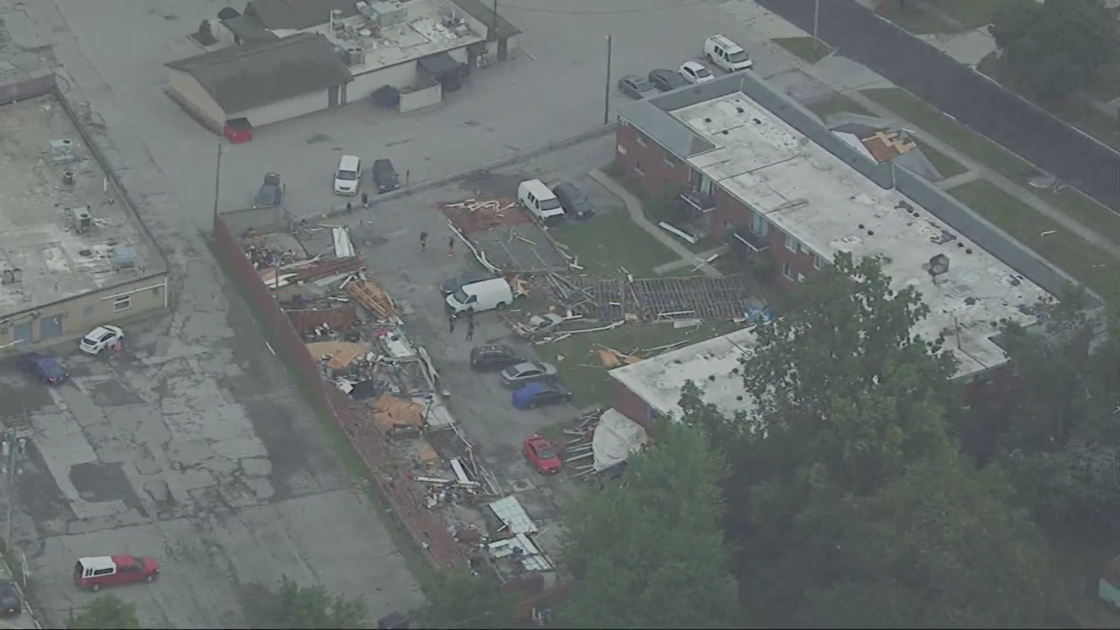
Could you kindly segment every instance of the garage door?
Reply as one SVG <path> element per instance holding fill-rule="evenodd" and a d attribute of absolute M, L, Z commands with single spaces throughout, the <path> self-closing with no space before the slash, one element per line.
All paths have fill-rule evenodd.
<path fill-rule="evenodd" d="M 17 324 L 13 328 L 13 342 L 16 344 L 27 344 L 31 342 L 33 338 L 33 326 L 32 322 L 29 321 Z"/>
<path fill-rule="evenodd" d="M 41 337 L 44 340 L 56 337 L 61 336 L 62 332 L 62 315 L 53 316 L 41 319 L 40 327 Z"/>

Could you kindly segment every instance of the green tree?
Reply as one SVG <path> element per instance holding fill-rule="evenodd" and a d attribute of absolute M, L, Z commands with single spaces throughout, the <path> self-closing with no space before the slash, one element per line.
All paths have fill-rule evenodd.
<path fill-rule="evenodd" d="M 993 15 L 992 33 L 1001 52 L 1001 74 L 1033 96 L 1049 99 L 1065 95 L 1088 85 L 1097 69 L 1115 55 L 1117 40 L 1115 19 L 1104 6 L 1102 0 L 1064 0 L 1040 3 L 1004 0 Z"/>
<path fill-rule="evenodd" d="M 81 614 L 71 617 L 69 628 L 77 630 L 138 630 L 140 627 L 134 604 L 127 603 L 112 595 L 98 595 L 92 602 Z"/>
<path fill-rule="evenodd" d="M 277 627 L 293 630 L 315 630 L 364 628 L 367 624 L 365 602 L 361 599 L 347 599 L 333 594 L 321 585 L 302 587 L 284 575 L 275 592 L 267 592 L 257 604 L 266 623 L 263 627 Z"/>
<path fill-rule="evenodd" d="M 558 623 L 568 628 L 708 628 L 729 626 L 734 608 L 734 588 L 729 567 L 731 557 L 721 529 L 722 499 L 719 485 L 727 470 L 719 452 L 713 452 L 702 428 L 667 422 L 658 432 L 656 445 L 630 459 L 624 483 L 591 490 L 572 504 L 561 517 L 564 531 L 560 557 L 563 567 L 573 578 L 572 597 L 557 612 Z"/>
<path fill-rule="evenodd" d="M 451 628 L 467 630 L 493 628 L 507 628 L 516 626 L 518 594 L 504 591 L 496 578 L 485 575 L 475 576 L 468 572 L 458 572 L 451 574 L 439 574 L 428 590 L 426 603 L 419 613 L 419 626 L 434 628 Z"/>

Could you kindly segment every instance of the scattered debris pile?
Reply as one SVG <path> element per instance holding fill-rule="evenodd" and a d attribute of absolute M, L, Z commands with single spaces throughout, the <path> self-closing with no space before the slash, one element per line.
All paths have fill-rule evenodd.
<path fill-rule="evenodd" d="M 468 234 L 487 231 L 497 228 L 532 223 L 531 217 L 518 206 L 516 199 L 509 197 L 483 197 L 454 202 L 442 202 L 437 204 L 437 208 L 448 218 L 457 229 Z"/>
<path fill-rule="evenodd" d="M 621 475 L 629 456 L 642 450 L 650 440 L 644 428 L 612 408 L 605 410 L 597 410 L 584 415 L 577 422 L 574 429 L 563 429 L 569 439 L 564 448 L 563 458 L 566 468 L 576 477 L 588 480 Z"/>
<path fill-rule="evenodd" d="M 587 277 L 564 277 L 552 275 L 551 280 L 561 302 L 586 318 L 599 321 L 628 321 L 701 320 L 708 321 L 737 320 L 745 318 L 752 307 L 762 307 L 762 301 L 752 296 L 751 284 L 745 275 L 716 278 L 701 277 L 632 280 L 624 279 L 602 279 Z"/>
<path fill-rule="evenodd" d="M 535 542 L 532 537 L 538 533 L 538 528 L 525 511 L 516 497 L 510 496 L 487 504 L 495 524 L 494 533 L 489 542 L 485 544 L 488 559 L 507 588 L 539 591 L 555 582 L 555 568 L 551 560 Z"/>
<path fill-rule="evenodd" d="M 477 260 L 486 268 L 495 272 L 522 273 L 538 273 L 567 270 L 569 266 L 567 259 L 545 231 L 534 222 L 530 216 L 519 207 L 515 199 L 507 197 L 484 197 L 455 202 L 440 202 L 437 207 L 448 219 L 449 226 L 471 250 Z"/>
<path fill-rule="evenodd" d="M 390 296 L 374 283 L 367 279 L 356 279 L 342 283 L 342 289 L 360 305 L 368 311 L 374 314 L 381 320 L 389 320 L 397 317 L 397 308 Z"/>

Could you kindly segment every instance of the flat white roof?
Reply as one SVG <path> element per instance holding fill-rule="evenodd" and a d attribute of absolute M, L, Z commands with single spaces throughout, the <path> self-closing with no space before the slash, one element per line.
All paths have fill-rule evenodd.
<path fill-rule="evenodd" d="M 413 0 L 402 5 L 407 10 L 407 20 L 399 25 L 383 29 L 375 33 L 369 27 L 369 19 L 361 15 L 344 18 L 342 35 L 333 31 L 329 22 L 299 31 L 275 29 L 274 33 L 282 38 L 300 32 L 322 34 L 338 47 L 345 48 L 354 45 L 361 45 L 365 51 L 365 63 L 349 67 L 354 76 L 435 54 L 463 48 L 473 43 L 486 41 L 484 37 L 472 31 L 464 21 L 457 26 L 449 27 L 444 25 L 444 16 L 450 13 L 441 10 L 438 4 L 430 0 Z"/>
<path fill-rule="evenodd" d="M 931 312 L 913 331 L 930 341 L 945 336 L 943 351 L 952 352 L 958 362 L 958 377 L 1004 364 L 1008 358 L 992 340 L 1004 319 L 1030 325 L 1035 319 L 1029 309 L 1049 294 L 895 190 L 884 190 L 740 92 L 669 112 L 674 117 L 714 144 L 717 148 L 689 159 L 691 165 L 753 209 L 764 214 L 773 226 L 797 239 L 801 246 L 829 261 L 841 250 L 859 257 L 882 254 L 885 272 L 892 280 L 892 288 L 916 287 Z M 946 254 L 950 262 L 946 281 L 935 284 L 924 266 L 937 254 Z"/>
<path fill-rule="evenodd" d="M 624 385 L 660 413 L 678 420 L 684 415 L 679 405 L 682 388 L 687 381 L 693 381 L 703 394 L 704 402 L 714 405 L 720 413 L 729 418 L 740 411 L 749 414 L 753 408 L 753 401 L 744 392 L 740 363 L 740 359 L 750 354 L 757 340 L 752 327 L 671 351 L 655 357 L 609 371 L 610 376 Z"/>

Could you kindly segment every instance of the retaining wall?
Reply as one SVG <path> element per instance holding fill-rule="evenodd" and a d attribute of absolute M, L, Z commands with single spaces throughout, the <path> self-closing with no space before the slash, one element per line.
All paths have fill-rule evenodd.
<path fill-rule="evenodd" d="M 273 349 L 287 361 L 321 408 L 325 410 L 346 437 L 368 471 L 370 478 L 390 505 L 393 512 L 417 543 L 427 550 L 426 558 L 437 568 L 455 568 L 463 559 L 461 551 L 445 524 L 423 506 L 422 497 L 410 481 L 407 468 L 397 465 L 389 455 L 386 435 L 381 432 L 362 405 L 324 381 L 318 363 L 313 359 L 304 342 L 268 287 L 263 283 L 226 220 L 220 215 L 214 218 L 214 237 L 217 254 L 247 300 L 257 308 L 270 334 Z"/>
<path fill-rule="evenodd" d="M 46 74 L 37 77 L 15 82 L 0 84 L 0 103 L 11 103 L 52 93 L 56 89 L 55 74 Z"/>

